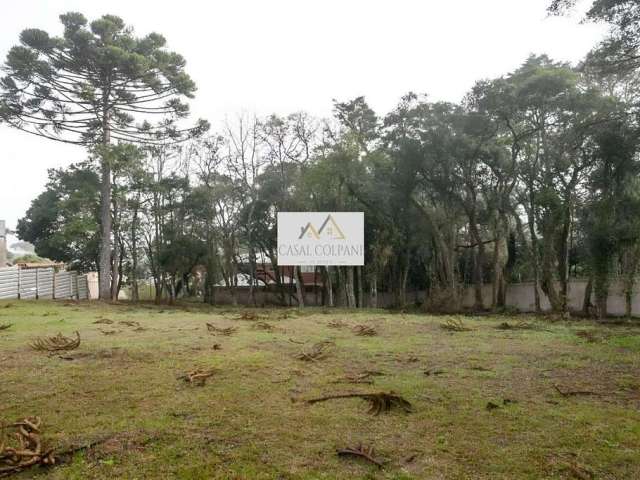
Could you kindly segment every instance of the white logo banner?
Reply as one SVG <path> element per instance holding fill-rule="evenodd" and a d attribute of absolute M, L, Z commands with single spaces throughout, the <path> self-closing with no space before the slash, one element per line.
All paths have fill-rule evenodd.
<path fill-rule="evenodd" d="M 359 266 L 364 265 L 364 212 L 278 212 L 277 219 L 278 265 L 289 266 L 299 265 L 352 266 Z"/>

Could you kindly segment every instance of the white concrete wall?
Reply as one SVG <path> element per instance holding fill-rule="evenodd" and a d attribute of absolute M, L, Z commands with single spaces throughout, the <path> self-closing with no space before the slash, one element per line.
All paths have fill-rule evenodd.
<path fill-rule="evenodd" d="M 523 312 L 531 312 L 535 311 L 533 282 L 527 282 L 507 285 L 506 305 Z M 625 315 L 625 308 L 624 287 L 621 281 L 615 281 L 611 282 L 607 306 L 609 315 Z M 568 302 L 571 310 L 582 310 L 585 289 L 587 284 L 587 279 L 572 279 L 569 284 L 569 294 Z M 632 314 L 640 317 L 640 282 L 634 289 L 632 299 Z M 474 303 L 474 288 L 466 288 L 463 297 L 463 306 L 470 309 Z M 483 300 L 485 307 L 489 307 L 491 303 L 492 289 L 491 285 L 483 285 Z M 545 311 L 551 310 L 547 296 L 540 290 L 541 308 Z M 592 304 L 595 300 L 592 292 Z"/>

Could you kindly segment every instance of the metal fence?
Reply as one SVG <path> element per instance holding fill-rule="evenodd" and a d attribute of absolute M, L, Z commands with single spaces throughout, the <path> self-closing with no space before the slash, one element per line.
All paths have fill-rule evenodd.
<path fill-rule="evenodd" d="M 56 272 L 51 268 L 21 269 L 17 267 L 0 268 L 0 299 L 89 299 L 88 279 L 86 275 L 80 275 L 76 272 Z"/>

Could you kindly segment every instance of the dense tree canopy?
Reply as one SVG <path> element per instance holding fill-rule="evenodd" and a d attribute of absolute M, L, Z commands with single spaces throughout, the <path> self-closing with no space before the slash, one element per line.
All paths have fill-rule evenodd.
<path fill-rule="evenodd" d="M 599 0 L 592 4 L 587 19 L 611 23 L 611 35 L 577 66 L 555 61 L 545 55 L 531 55 L 514 71 L 498 78 L 478 80 L 461 102 L 439 102 L 409 91 L 389 113 L 375 112 L 362 97 L 335 103 L 333 119 L 315 119 L 304 113 L 260 118 L 241 116 L 210 136 L 192 136 L 188 142 L 178 144 L 173 119 L 154 127 L 137 121 L 138 115 L 156 110 L 177 120 L 187 109 L 175 97 L 190 96 L 195 88 L 184 72 L 183 58 L 164 50 L 164 40 L 155 34 L 138 40 L 114 17 L 106 17 L 88 26 L 76 13 L 62 17 L 66 34 L 61 40 L 31 30 L 23 34 L 23 44 L 8 55 L 9 76 L 4 81 L 3 116 L 19 127 L 33 116 L 45 116 L 40 133 L 93 143 L 107 131 L 83 113 L 84 103 L 110 125 L 109 130 L 120 142 L 101 154 L 92 150 L 92 159 L 108 163 L 113 195 L 108 204 L 108 220 L 113 223 L 112 296 L 127 283 L 136 299 L 140 279 L 152 278 L 157 300 L 198 294 L 213 304 L 218 285 L 237 299 L 238 278 L 249 278 L 249 300 L 254 303 L 259 272 L 271 272 L 282 302 L 305 303 L 302 271 L 278 269 L 276 251 L 276 216 L 278 211 L 365 211 L 366 224 L 366 266 L 315 269 L 324 305 L 377 306 L 380 292 L 392 297 L 400 307 L 416 300 L 409 292 L 424 292 L 416 301 L 433 310 L 458 310 L 467 289 L 472 292 L 474 308 L 504 308 L 509 282 L 532 281 L 537 311 L 547 299 L 553 310 L 568 314 L 570 277 L 588 279 L 583 311 L 605 316 L 611 278 L 623 280 L 629 313 L 632 292 L 640 258 L 640 221 L 638 101 L 638 8 L 635 1 Z M 103 216 L 97 214 L 98 179 L 86 165 L 51 173 L 51 182 L 20 223 L 20 237 L 33 241 L 39 254 L 72 262 L 79 268 L 101 267 L 95 253 Z M 115 67 L 115 82 L 106 97 L 111 107 L 100 111 L 106 88 L 91 65 L 73 60 L 79 52 Z M 83 89 L 74 90 L 73 108 L 51 99 L 70 94 L 67 74 L 86 77 Z M 558 0 L 549 9 L 560 14 L 573 2 Z M 34 78 L 49 87 L 27 87 Z M 133 147 L 127 134 L 143 140 Z M 151 108 L 147 98 L 162 102 Z"/>
<path fill-rule="evenodd" d="M 20 44 L 9 49 L 4 66 L 6 74 L 0 81 L 0 120 L 17 129 L 53 140 L 86 146 L 100 160 L 101 178 L 100 296 L 108 299 L 114 290 L 110 280 L 118 277 L 117 262 L 112 258 L 111 185 L 112 166 L 119 153 L 111 146 L 118 144 L 160 145 L 169 142 L 175 142 L 200 133 L 208 128 L 206 121 L 200 121 L 197 126 L 180 129 L 176 123 L 188 115 L 189 107 L 181 98 L 193 98 L 196 87 L 185 71 L 185 61 L 183 57 L 166 49 L 166 40 L 156 32 L 138 39 L 118 16 L 106 15 L 90 23 L 81 13 L 71 12 L 59 16 L 64 29 L 62 37 L 55 37 L 40 29 L 25 29 L 20 36 Z"/>

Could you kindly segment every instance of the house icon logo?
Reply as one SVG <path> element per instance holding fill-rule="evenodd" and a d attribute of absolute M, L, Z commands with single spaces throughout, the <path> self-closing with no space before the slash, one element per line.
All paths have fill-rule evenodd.
<path fill-rule="evenodd" d="M 333 217 L 329 214 L 321 225 L 319 229 L 316 229 L 310 221 L 305 226 L 301 228 L 301 232 L 298 239 L 303 239 L 303 237 L 314 238 L 319 241 L 321 238 L 335 240 L 344 240 L 346 237 Z"/>

